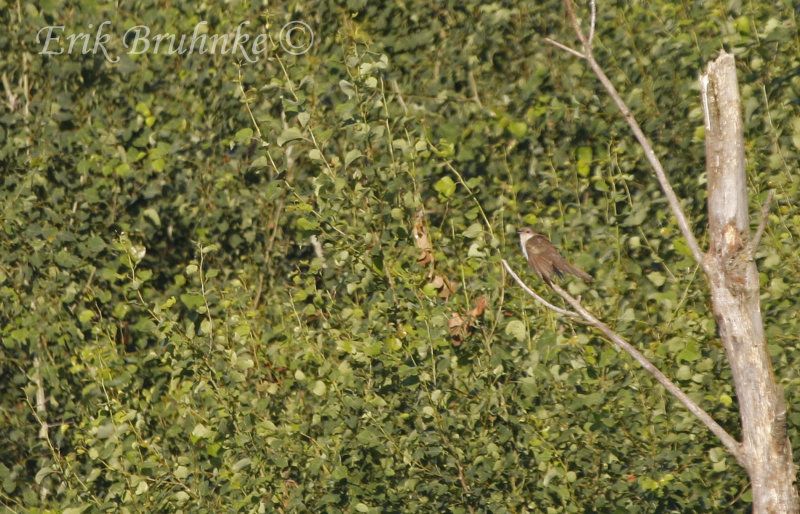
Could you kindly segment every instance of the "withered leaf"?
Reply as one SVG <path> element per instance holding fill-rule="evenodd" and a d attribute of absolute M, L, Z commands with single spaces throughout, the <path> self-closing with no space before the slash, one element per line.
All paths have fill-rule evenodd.
<path fill-rule="evenodd" d="M 424 213 L 421 209 L 417 214 L 415 223 L 412 229 L 415 244 L 421 251 L 420 255 L 417 260 L 418 265 L 424 266 L 434 261 L 431 244 L 427 228 L 424 223 Z"/>

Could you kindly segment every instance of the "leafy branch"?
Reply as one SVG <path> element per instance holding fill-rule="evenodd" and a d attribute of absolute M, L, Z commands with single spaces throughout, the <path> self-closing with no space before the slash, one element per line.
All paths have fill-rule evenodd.
<path fill-rule="evenodd" d="M 593 42 L 595 30 L 596 12 L 595 0 L 591 0 L 590 5 L 591 15 L 589 33 L 585 34 L 580 25 L 570 0 L 563 0 L 570 21 L 575 33 L 584 48 L 582 52 L 571 48 L 550 38 L 544 38 L 545 41 L 575 56 L 585 60 L 614 101 L 641 146 L 648 161 L 654 170 L 660 186 L 666 197 L 680 229 L 689 247 L 694 258 L 708 274 L 709 271 L 703 253 L 697 241 L 687 218 L 659 160 L 649 140 L 642 130 L 629 108 L 610 80 L 596 60 L 593 53 Z"/>
<path fill-rule="evenodd" d="M 648 372 L 671 394 L 677 399 L 718 437 L 726 448 L 737 460 L 740 464 L 744 465 L 744 459 L 740 444 L 702 408 L 695 402 L 629 342 L 604 323 L 597 318 L 574 297 L 554 282 L 549 283 L 553 290 L 563 298 L 575 311 L 570 311 L 556 307 L 544 300 L 528 287 L 512 269 L 506 260 L 502 259 L 504 267 L 525 292 L 549 309 L 564 315 L 576 318 L 599 331 L 615 344 L 619 348 L 627 353 Z"/>

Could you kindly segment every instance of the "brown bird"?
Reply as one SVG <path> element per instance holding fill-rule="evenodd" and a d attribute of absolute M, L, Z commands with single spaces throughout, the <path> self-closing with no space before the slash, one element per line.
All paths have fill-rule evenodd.
<path fill-rule="evenodd" d="M 522 250 L 532 270 L 541 278 L 549 284 L 554 271 L 560 276 L 565 273 L 574 275 L 589 283 L 594 279 L 587 273 L 568 262 L 551 242 L 544 235 L 534 232 L 530 227 L 524 227 L 518 231 Z"/>

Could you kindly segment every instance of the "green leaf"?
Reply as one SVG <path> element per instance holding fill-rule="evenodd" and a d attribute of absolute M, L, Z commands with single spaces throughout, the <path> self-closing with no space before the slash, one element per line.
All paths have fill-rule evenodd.
<path fill-rule="evenodd" d="M 475 258 L 481 258 L 486 257 L 486 253 L 482 250 L 483 246 L 482 242 L 476 242 L 471 244 L 469 248 L 467 253 L 468 257 Z"/>
<path fill-rule="evenodd" d="M 311 391 L 314 395 L 319 396 L 324 396 L 327 391 L 327 387 L 324 382 L 319 380 L 315 381 Z"/>
<path fill-rule="evenodd" d="M 361 151 L 357 149 L 352 149 L 346 153 L 344 163 L 345 167 L 349 166 L 353 161 L 363 156 L 362 155 Z"/>
<path fill-rule="evenodd" d="M 772 253 L 766 257 L 762 263 L 761 268 L 766 269 L 772 268 L 778 265 L 781 260 L 780 256 L 776 253 Z"/>
<path fill-rule="evenodd" d="M 410 146 L 407 140 L 398 138 L 392 141 L 392 147 L 398 150 L 402 151 L 406 151 L 409 147 Z"/>
<path fill-rule="evenodd" d="M 313 219 L 299 218 L 297 220 L 297 226 L 300 230 L 309 231 L 313 231 L 319 229 L 319 222 Z"/>
<path fill-rule="evenodd" d="M 121 178 L 127 178 L 130 174 L 131 168 L 128 163 L 121 163 L 115 167 L 114 172 Z"/>
<path fill-rule="evenodd" d="M 208 427 L 201 423 L 197 423 L 194 427 L 191 433 L 194 437 L 199 438 L 207 438 L 213 434 L 213 433 Z"/>
<path fill-rule="evenodd" d="M 279 135 L 276 141 L 278 145 L 282 147 L 285 143 L 299 139 L 303 138 L 302 134 L 299 129 L 293 127 L 285 130 Z"/>
<path fill-rule="evenodd" d="M 253 129 L 249 128 L 244 128 L 237 131 L 234 137 L 234 141 L 238 144 L 249 144 L 250 140 L 253 136 Z"/>
<path fill-rule="evenodd" d="M 106 245 L 103 239 L 97 236 L 92 236 L 86 241 L 85 248 L 92 254 L 98 254 L 106 248 Z"/>
<path fill-rule="evenodd" d="M 641 488 L 647 491 L 654 491 L 658 489 L 658 483 L 650 477 L 642 476 L 637 480 Z"/>
<path fill-rule="evenodd" d="M 150 108 L 148 104 L 140 101 L 136 104 L 135 109 L 136 112 L 144 116 L 149 116 L 151 113 Z"/>
<path fill-rule="evenodd" d="M 151 220 L 155 226 L 160 227 L 161 225 L 161 221 L 157 211 L 153 208 L 147 208 L 142 213 L 145 217 Z"/>
<path fill-rule="evenodd" d="M 130 310 L 130 306 L 125 303 L 117 303 L 114 307 L 112 313 L 114 317 L 121 320 L 125 318 L 127 314 Z"/>
<path fill-rule="evenodd" d="M 214 443 L 209 443 L 206 448 L 206 450 L 207 454 L 211 457 L 215 457 L 219 455 L 219 453 L 222 448 L 222 444 L 218 442 L 212 442 Z"/>
<path fill-rule="evenodd" d="M 66 508 L 61 512 L 64 514 L 81 514 L 91 507 L 91 505 L 89 504 L 84 504 L 79 507 L 72 507 Z"/>
<path fill-rule="evenodd" d="M 81 259 L 77 257 L 66 251 L 62 250 L 56 254 L 55 259 L 56 264 L 57 264 L 63 268 L 72 268 L 77 266 L 81 263 Z"/>
<path fill-rule="evenodd" d="M 269 163 L 268 162 L 267 158 L 265 155 L 261 155 L 251 162 L 249 167 L 250 169 L 267 167 Z"/>
<path fill-rule="evenodd" d="M 774 298 L 778 298 L 782 297 L 789 287 L 782 277 L 776 277 L 770 281 L 768 288 L 770 295 Z"/>
<path fill-rule="evenodd" d="M 723 448 L 715 447 L 710 449 L 708 453 L 709 455 L 709 460 L 712 462 L 718 462 L 726 459 L 727 453 Z"/>
<path fill-rule="evenodd" d="M 665 283 L 666 279 L 664 275 L 660 272 L 653 271 L 647 274 L 647 277 L 655 286 L 660 287 Z"/>
<path fill-rule="evenodd" d="M 445 198 L 450 198 L 454 193 L 456 189 L 456 185 L 453 181 L 449 176 L 445 176 L 438 180 L 434 185 L 434 189 L 438 192 Z"/>
<path fill-rule="evenodd" d="M 438 296 L 438 290 L 436 286 L 432 283 L 428 283 L 423 286 L 422 291 L 426 296 L 430 297 L 434 297 Z"/>
<path fill-rule="evenodd" d="M 130 244 L 127 248 L 127 253 L 131 258 L 134 264 L 138 264 L 145 257 L 146 253 L 146 247 L 142 245 L 138 245 Z"/>
<path fill-rule="evenodd" d="M 695 341 L 691 340 L 686 343 L 683 349 L 676 356 L 676 361 L 680 362 L 684 361 L 693 362 L 701 358 L 702 356 L 698 350 Z"/>
<path fill-rule="evenodd" d="M 44 479 L 55 471 L 50 466 L 46 466 L 39 469 L 36 474 L 34 479 L 36 484 L 41 484 Z"/>
<path fill-rule="evenodd" d="M 641 204 L 635 204 L 633 211 L 623 222 L 623 226 L 629 227 L 634 226 L 638 226 L 642 224 L 647 217 L 649 212 L 648 206 L 643 203 Z"/>
<path fill-rule="evenodd" d="M 252 462 L 252 459 L 246 457 L 239 460 L 232 465 L 231 468 L 234 471 L 239 471 L 250 466 Z"/>
<path fill-rule="evenodd" d="M 681 237 L 674 240 L 673 244 L 676 252 L 681 255 L 686 256 L 691 256 L 692 254 L 691 250 L 685 240 Z"/>
<path fill-rule="evenodd" d="M 525 341 L 528 337 L 528 333 L 525 324 L 520 320 L 512 320 L 506 325 L 505 332 L 508 335 L 521 342 Z"/>
<path fill-rule="evenodd" d="M 187 308 L 192 309 L 196 309 L 204 306 L 205 302 L 202 295 L 194 293 L 185 293 L 180 295 L 180 300 Z"/>
<path fill-rule="evenodd" d="M 480 236 L 483 232 L 483 226 L 479 223 L 472 223 L 463 233 L 464 237 L 472 239 Z"/>
<path fill-rule="evenodd" d="M 236 360 L 236 368 L 243 371 L 254 367 L 254 362 L 252 358 L 246 356 L 240 357 Z"/>
<path fill-rule="evenodd" d="M 591 164 L 593 157 L 593 152 L 591 147 L 585 146 L 581 146 L 576 149 L 577 159 L 577 169 L 578 173 L 581 177 L 585 177 L 589 176 L 591 169 Z"/>
<path fill-rule="evenodd" d="M 356 92 L 353 84 L 345 80 L 340 80 L 338 84 L 341 90 L 349 98 L 347 99 L 352 99 L 356 94 Z"/>
<path fill-rule="evenodd" d="M 526 123 L 522 122 L 511 122 L 507 127 L 512 136 L 516 138 L 520 138 L 524 137 L 527 132 L 528 127 Z"/>

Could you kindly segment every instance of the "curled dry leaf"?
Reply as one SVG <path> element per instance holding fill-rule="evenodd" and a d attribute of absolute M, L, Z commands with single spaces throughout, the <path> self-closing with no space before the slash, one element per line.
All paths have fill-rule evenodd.
<path fill-rule="evenodd" d="M 466 336 L 469 332 L 470 326 L 458 312 L 454 312 L 448 321 L 448 327 L 450 335 L 453 341 L 453 346 L 460 346 Z"/>
<path fill-rule="evenodd" d="M 432 250 L 432 244 L 431 244 L 427 228 L 424 223 L 424 211 L 420 210 L 417 214 L 415 223 L 412 229 L 412 232 L 416 246 L 420 249 L 421 253 L 417 261 L 419 265 L 424 266 L 434 261 Z"/>
<path fill-rule="evenodd" d="M 454 293 L 455 293 L 458 288 L 456 283 L 441 275 L 436 275 L 430 283 L 439 291 L 438 296 L 446 300 Z"/>
<path fill-rule="evenodd" d="M 482 296 L 477 299 L 475 307 L 469 311 L 466 320 L 461 314 L 454 312 L 448 321 L 448 327 L 450 335 L 453 341 L 453 346 L 460 346 L 467 335 L 471 332 L 475 318 L 481 316 L 488 306 L 488 302 L 485 296 Z"/>
<path fill-rule="evenodd" d="M 424 266 L 434 261 L 432 246 L 427 228 L 424 223 L 424 212 L 421 208 L 416 215 L 416 220 L 412 229 L 412 232 L 416 245 L 421 251 L 417 261 L 419 265 Z M 434 267 L 431 266 L 427 276 L 432 279 L 430 283 L 438 290 L 438 296 L 446 300 L 456 291 L 458 287 L 456 283 L 441 275 L 434 276 Z"/>
<path fill-rule="evenodd" d="M 488 306 L 488 301 L 485 296 L 482 296 L 477 299 L 475 307 L 469 311 L 469 315 L 474 318 L 481 316 Z"/>

